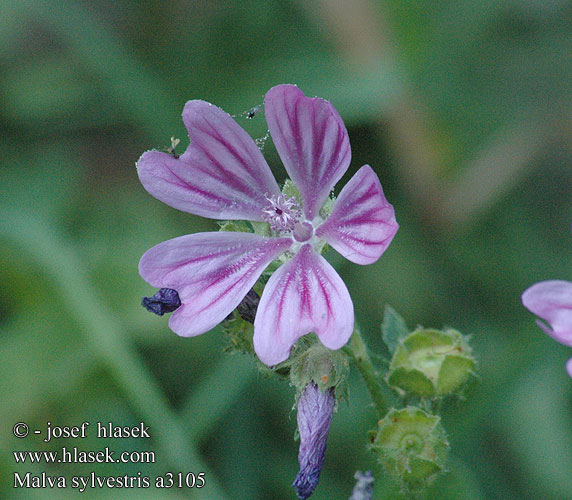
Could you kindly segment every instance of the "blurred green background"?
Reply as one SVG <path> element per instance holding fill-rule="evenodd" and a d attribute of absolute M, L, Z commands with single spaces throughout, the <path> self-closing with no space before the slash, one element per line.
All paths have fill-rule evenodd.
<path fill-rule="evenodd" d="M 172 210 L 147 194 L 138 182 L 134 164 L 144 150 L 169 147 L 171 135 L 189 143 L 180 116 L 185 101 L 198 98 L 213 102 L 232 114 L 256 138 L 267 132 L 263 115 L 247 120 L 240 114 L 263 101 L 264 92 L 277 83 L 296 83 L 305 93 L 330 99 L 345 120 L 352 145 L 353 163 L 337 190 L 366 162 L 378 172 L 401 227 L 387 253 L 373 266 L 355 266 L 332 252 L 329 256 L 349 287 L 363 332 L 375 353 L 384 354 L 379 328 L 384 304 L 392 304 L 411 326 L 453 326 L 472 336 L 483 381 L 469 400 L 445 405 L 443 418 L 452 448 L 448 473 L 436 482 L 429 496 L 435 499 L 572 499 L 572 384 L 563 367 L 571 352 L 542 334 L 520 302 L 521 291 L 542 279 L 572 279 L 572 98 L 572 2 L 560 0 L 355 1 L 78 1 L 0 1 L 0 123 L 1 127 L 0 216 L 0 498 L 16 499 L 295 499 L 290 485 L 298 469 L 292 387 L 260 376 L 250 359 L 222 353 L 228 341 L 220 329 L 193 339 L 180 338 L 168 329 L 166 320 L 143 311 L 139 299 L 154 292 L 137 274 L 141 253 L 165 239 L 214 228 L 214 222 Z M 355 470 L 375 469 L 375 460 L 366 449 L 367 431 L 375 426 L 375 414 L 355 369 L 351 372 L 349 404 L 341 403 L 332 425 L 325 465 L 315 499 L 349 498 Z M 206 486 L 200 490 L 176 489 L 13 489 L 14 471 L 72 475 L 159 475 L 168 472 L 206 472 Z M 63 446 L 156 451 L 156 464 L 31 464 L 16 466 L 11 450 L 57 450 Z M 34 429 L 91 422 L 90 438 L 44 444 L 38 435 L 19 440 L 12 435 L 12 426 L 22 420 Z M 142 421 L 151 427 L 152 440 L 101 441 L 93 433 L 97 421 L 133 426 Z M 285 175 L 271 140 L 263 151 L 280 181 Z M 395 491 L 387 480 L 379 480 L 375 499 L 391 498 Z"/>

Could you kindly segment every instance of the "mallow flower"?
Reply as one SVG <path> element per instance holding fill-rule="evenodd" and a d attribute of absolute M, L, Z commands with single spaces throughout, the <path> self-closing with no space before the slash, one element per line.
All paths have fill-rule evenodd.
<path fill-rule="evenodd" d="M 522 295 L 522 301 L 524 306 L 533 313 L 547 322 L 547 324 L 537 319 L 538 326 L 547 334 L 560 343 L 567 346 L 572 347 L 572 283 L 567 281 L 559 280 L 549 280 L 536 283 L 527 289 Z M 572 378 L 572 357 L 566 364 L 566 370 Z"/>
<path fill-rule="evenodd" d="M 182 304 L 170 315 L 169 326 L 177 334 L 188 337 L 205 333 L 222 321 L 238 306 L 269 264 L 279 258 L 283 263 L 271 276 L 263 291 L 254 322 L 254 348 L 260 360 L 270 367 L 287 359 L 292 346 L 303 335 L 314 331 L 325 347 L 335 350 L 345 345 L 353 331 L 354 313 L 352 301 L 343 280 L 320 254 L 325 242 L 352 262 L 363 265 L 375 262 L 389 245 L 398 228 L 393 208 L 387 201 L 378 178 L 370 166 L 362 166 L 342 190 L 330 210 L 323 209 L 332 189 L 349 167 L 351 156 L 349 139 L 344 123 L 330 102 L 317 98 L 308 98 L 294 85 L 279 85 L 266 92 L 264 106 L 269 132 L 289 176 L 299 192 L 299 197 L 282 193 L 256 143 L 228 114 L 212 104 L 199 100 L 187 101 L 182 114 L 190 139 L 189 147 L 179 156 L 154 150 L 143 153 L 137 164 L 139 178 L 146 190 L 159 200 L 179 210 L 218 220 L 242 220 L 269 224 L 268 235 L 243 232 L 207 232 L 181 236 L 156 245 L 142 256 L 139 266 L 140 275 L 154 287 L 176 290 Z"/>

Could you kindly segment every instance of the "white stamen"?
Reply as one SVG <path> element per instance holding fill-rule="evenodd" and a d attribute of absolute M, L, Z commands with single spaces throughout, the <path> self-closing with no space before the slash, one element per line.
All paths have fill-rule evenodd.
<path fill-rule="evenodd" d="M 269 223 L 272 230 L 278 232 L 291 232 L 301 215 L 301 213 L 295 197 L 286 198 L 284 194 L 277 195 L 265 196 L 269 203 L 263 210 L 264 220 Z"/>

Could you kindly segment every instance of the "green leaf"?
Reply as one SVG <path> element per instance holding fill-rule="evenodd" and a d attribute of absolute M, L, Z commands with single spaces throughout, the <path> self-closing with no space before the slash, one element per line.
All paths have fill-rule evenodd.
<path fill-rule="evenodd" d="M 386 304 L 381 328 L 382 332 L 382 337 L 391 355 L 393 355 L 396 349 L 400 339 L 405 337 L 409 332 L 406 324 L 403 318 L 390 306 Z"/>

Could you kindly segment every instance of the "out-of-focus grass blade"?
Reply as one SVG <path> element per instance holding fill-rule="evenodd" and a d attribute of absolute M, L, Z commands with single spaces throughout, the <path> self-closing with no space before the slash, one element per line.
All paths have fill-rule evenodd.
<path fill-rule="evenodd" d="M 150 426 L 154 428 L 158 447 L 170 466 L 182 470 L 202 470 L 210 477 L 209 492 L 214 498 L 223 499 L 224 495 L 215 477 L 200 457 L 184 431 L 179 418 L 171 409 L 164 396 L 130 345 L 122 327 L 108 310 L 94 291 L 88 280 L 81 260 L 72 247 L 64 243 L 53 231 L 49 231 L 41 221 L 21 212 L 5 212 L 6 217 L 0 221 L 0 237 L 9 241 L 20 247 L 42 266 L 54 281 L 70 311 L 84 328 L 89 347 L 108 367 L 140 414 Z"/>

